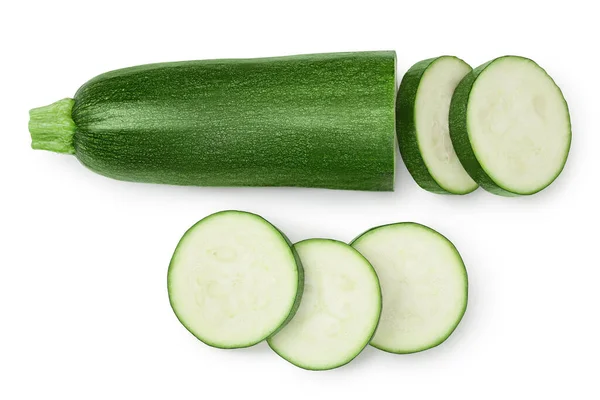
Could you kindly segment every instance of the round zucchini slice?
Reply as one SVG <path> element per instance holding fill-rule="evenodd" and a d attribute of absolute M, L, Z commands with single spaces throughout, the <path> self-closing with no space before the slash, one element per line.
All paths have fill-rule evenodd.
<path fill-rule="evenodd" d="M 398 354 L 419 352 L 437 346 L 446 340 L 459 324 L 466 310 L 468 294 L 468 280 L 466 270 L 462 260 L 454 245 L 438 232 L 417 223 L 398 223 L 374 228 L 364 233 L 352 242 L 352 246 L 362 253 L 371 263 L 377 272 L 381 284 L 383 300 L 383 310 L 377 330 L 370 344 L 382 350 Z"/>
<path fill-rule="evenodd" d="M 168 271 L 168 290 L 171 306 L 180 322 L 197 338 L 208 345 L 219 348 L 238 348 L 251 346 L 264 340 L 286 324 L 291 319 L 298 307 L 303 290 L 303 269 L 295 251 L 285 236 L 271 224 L 258 215 L 239 211 L 223 211 L 211 215 L 198 222 L 185 233 L 174 252 Z"/>
<path fill-rule="evenodd" d="M 346 364 L 356 357 L 366 346 L 374 334 L 381 312 L 381 293 L 377 275 L 369 262 L 357 251 L 345 243 L 327 239 L 310 239 L 297 243 L 295 247 L 305 268 L 305 282 L 304 293 L 299 310 L 291 321 L 280 332 L 268 339 L 269 346 L 284 359 L 301 368 L 312 370 L 324 370 L 336 368 Z"/>
<path fill-rule="evenodd" d="M 397 110 L 396 115 L 400 152 L 409 172 L 420 187 L 431 192 L 442 194 L 466 194 L 475 190 L 478 186 L 464 169 L 455 152 L 450 139 L 448 117 L 451 99 L 454 91 L 461 79 L 473 69 L 461 59 L 451 56 L 442 56 L 421 61 L 411 67 L 403 78 L 398 92 L 396 106 Z"/>
<path fill-rule="evenodd" d="M 467 172 L 483 188 L 495 194 L 509 196 L 534 194 L 549 186 L 558 176 L 564 167 L 571 144 L 571 127 L 568 107 L 561 91 L 546 71 L 530 59 L 514 56 L 505 56 L 493 60 L 475 69 L 461 81 L 453 95 L 450 108 L 450 134 L 455 151 Z"/>

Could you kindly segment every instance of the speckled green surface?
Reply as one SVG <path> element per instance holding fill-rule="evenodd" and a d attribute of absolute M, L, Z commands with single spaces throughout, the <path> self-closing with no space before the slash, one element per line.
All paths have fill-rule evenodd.
<path fill-rule="evenodd" d="M 121 180 L 184 185 L 215 186 L 294 186 L 365 190 L 393 190 L 395 155 L 394 135 L 395 53 L 390 51 L 306 55 L 274 58 L 177 62 L 140 66 L 110 72 L 94 78 L 82 86 L 76 94 L 72 117 L 77 127 L 73 141 L 76 156 L 82 163 L 95 172 Z"/>

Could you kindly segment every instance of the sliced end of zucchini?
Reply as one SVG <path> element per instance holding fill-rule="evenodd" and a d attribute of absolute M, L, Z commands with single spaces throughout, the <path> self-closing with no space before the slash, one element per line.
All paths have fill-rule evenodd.
<path fill-rule="evenodd" d="M 297 309 L 302 295 L 303 279 L 302 266 L 290 243 L 280 231 L 260 216 L 242 211 L 222 211 L 204 218 L 187 231 L 178 244 L 169 267 L 168 278 L 168 290 L 171 306 L 180 322 L 197 338 L 208 345 L 219 348 L 238 348 L 251 346 L 274 334 L 292 318 Z"/>
<path fill-rule="evenodd" d="M 478 186 L 463 168 L 453 148 L 449 133 L 448 120 L 448 113 L 453 92 L 462 78 L 471 71 L 471 67 L 461 59 L 453 56 L 442 56 L 421 61 L 410 68 L 403 78 L 398 94 L 396 106 L 396 112 L 400 151 L 407 168 L 418 185 L 431 192 L 442 194 L 466 194 L 475 190 Z"/>
<path fill-rule="evenodd" d="M 571 127 L 568 106 L 559 88 L 545 70 L 530 59 L 516 56 L 505 56 L 493 60 L 475 69 L 462 80 L 454 93 L 450 108 L 450 135 L 459 159 L 471 177 L 485 189 L 495 194 L 509 196 L 534 194 L 549 186 L 558 176 L 566 163 L 571 141 Z"/>
<path fill-rule="evenodd" d="M 370 262 L 376 270 L 380 280 L 384 304 L 379 326 L 371 342 L 372 346 L 388 352 L 400 354 L 419 352 L 437 346 L 446 340 L 459 324 L 466 310 L 468 294 L 468 281 L 467 274 L 463 261 L 454 245 L 442 235 L 430 228 L 416 223 L 407 222 L 387 225 L 374 228 L 362 234 L 352 242 L 352 246 L 362 253 Z"/>
<path fill-rule="evenodd" d="M 32 141 L 31 145 L 33 149 L 38 149 L 51 151 L 59 153 L 74 154 L 73 137 L 76 130 L 76 126 L 71 116 L 74 100 L 70 98 L 65 98 L 47 106 L 31 109 L 30 114 L 29 129 Z"/>
<path fill-rule="evenodd" d="M 280 356 L 296 366 L 310 370 L 324 370 L 336 368 L 348 363 L 358 355 L 369 342 L 375 331 L 381 311 L 381 293 L 378 278 L 372 266 L 360 253 L 345 243 L 328 239 L 308 239 L 295 245 L 304 267 L 306 276 L 305 289 L 300 307 L 292 320 L 277 334 L 268 339 L 269 346 Z"/>

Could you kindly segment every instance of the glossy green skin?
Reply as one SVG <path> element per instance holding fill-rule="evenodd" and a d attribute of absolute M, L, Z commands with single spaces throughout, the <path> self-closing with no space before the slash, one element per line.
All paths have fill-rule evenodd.
<path fill-rule="evenodd" d="M 417 184 L 422 188 L 428 191 L 439 194 L 466 194 L 471 192 L 476 189 L 465 192 L 451 192 L 441 187 L 439 183 L 435 180 L 429 171 L 420 151 L 415 123 L 415 107 L 419 86 L 422 78 L 424 74 L 431 65 L 441 58 L 446 56 L 441 56 L 420 61 L 412 66 L 403 77 L 398 91 L 396 103 L 396 122 L 399 147 L 402 158 L 409 172 Z"/>
<path fill-rule="evenodd" d="M 223 349 L 229 349 L 251 347 L 274 335 L 282 329 L 294 316 L 299 308 L 304 290 L 304 270 L 299 256 L 293 244 L 283 232 L 259 215 L 237 210 L 223 210 L 210 215 L 200 220 L 186 231 L 180 240 L 175 250 L 170 262 L 167 274 L 167 289 L 169 297 L 169 303 L 175 315 L 179 321 L 192 335 L 205 344 L 212 347 Z M 192 330 L 183 318 L 177 313 L 177 309 L 173 302 L 172 295 L 174 289 L 171 283 L 171 271 L 177 261 L 178 250 L 186 235 L 208 219 L 224 213 L 238 213 L 249 214 L 267 224 L 281 235 L 281 238 L 289 247 L 297 268 L 298 278 L 297 289 L 293 304 L 287 316 L 278 326 L 275 330 L 265 337 L 257 341 L 253 341 L 236 346 L 226 346 L 209 341 L 199 335 Z"/>
<path fill-rule="evenodd" d="M 361 52 L 308 55 L 273 58 L 195 61 L 147 65 L 118 70 L 101 75 L 84 84 L 76 94 L 72 115 L 77 128 L 74 137 L 75 154 L 82 163 L 95 172 L 121 180 L 182 185 L 215 186 L 291 186 L 365 190 L 393 190 L 395 158 L 394 130 L 395 52 Z"/>
<path fill-rule="evenodd" d="M 503 56 L 490 61 L 476 68 L 464 77 L 456 88 L 451 101 L 449 117 L 449 128 L 451 140 L 456 153 L 460 161 L 464 168 L 474 181 L 486 190 L 494 194 L 509 197 L 534 194 L 544 189 L 552 183 L 558 176 L 562 172 L 562 168 L 545 186 L 535 191 L 527 193 L 517 193 L 506 189 L 497 183 L 487 174 L 473 150 L 469 137 L 468 122 L 468 111 L 469 97 L 472 89 L 477 79 L 482 72 L 496 61 L 506 57 L 518 57 L 516 56 Z M 570 143 L 562 165 L 563 169 L 569 152 Z M 568 114 L 568 107 L 565 100 L 565 108 Z M 534 61 L 529 60 L 541 69 Z"/>

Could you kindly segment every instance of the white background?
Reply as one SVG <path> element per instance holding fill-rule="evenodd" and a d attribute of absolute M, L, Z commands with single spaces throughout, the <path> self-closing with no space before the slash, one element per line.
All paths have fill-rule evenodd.
<path fill-rule="evenodd" d="M 254 1 L 177 2 L 57 1 L 4 1 L 0 7 L 0 169 L 2 188 L 0 215 L 0 399 L 306 399 L 370 398 L 425 399 L 448 398 L 475 399 L 599 399 L 600 345 L 599 181 L 600 163 L 598 26 L 592 1 L 486 1 L 340 2 L 283 1 L 264 4 Z M 514 54 L 530 57 L 547 69 L 561 87 L 572 111 L 573 135 L 572 150 L 564 172 L 550 188 L 529 198 L 501 198 L 479 190 L 466 197 L 439 196 L 419 189 L 399 161 L 395 193 L 377 193 L 298 189 L 250 189 L 173 187 L 113 181 L 86 170 L 74 157 L 31 150 L 27 125 L 29 109 L 71 96 L 83 82 L 104 71 L 144 63 L 191 59 L 272 56 L 305 53 L 381 49 L 398 51 L 398 79 L 417 60 L 444 54 L 458 55 L 475 66 L 499 55 Z M 306 372 L 279 358 L 264 344 L 246 350 L 224 351 L 210 348 L 195 339 L 178 323 L 169 306 L 166 289 L 166 271 L 171 254 L 181 235 L 191 224 L 210 213 L 231 208 L 260 213 L 296 240 L 312 237 L 330 237 L 348 241 L 371 226 L 398 221 L 415 221 L 427 224 L 451 238 L 462 254 L 470 276 L 470 303 L 463 322 L 445 344 L 427 352 L 406 356 L 387 354 L 369 347 L 347 367 L 327 372 Z"/>

